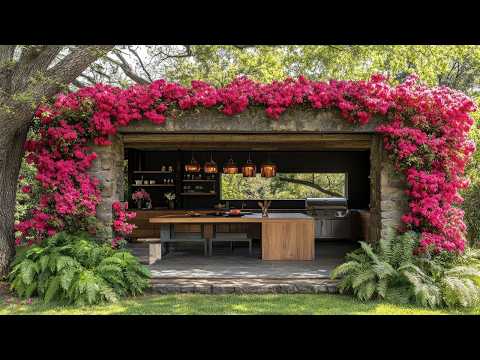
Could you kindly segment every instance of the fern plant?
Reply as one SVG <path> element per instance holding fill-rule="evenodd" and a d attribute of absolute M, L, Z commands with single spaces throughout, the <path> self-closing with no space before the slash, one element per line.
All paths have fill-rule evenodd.
<path fill-rule="evenodd" d="M 398 269 L 413 261 L 413 252 L 418 240 L 417 234 L 413 232 L 408 232 L 397 237 L 393 230 L 389 230 L 386 236 L 381 239 L 375 249 L 371 245 L 364 242 L 360 242 L 361 247 L 357 250 L 351 253 L 347 254 L 347 261 L 334 269 L 332 273 L 332 279 L 341 278 L 339 284 L 340 293 L 351 292 L 362 301 L 369 300 L 376 297 L 381 298 L 395 298 L 402 301 L 407 301 L 405 291 L 397 291 L 406 287 L 405 281 Z M 393 287 L 395 290 L 391 291 Z"/>
<path fill-rule="evenodd" d="M 444 259 L 440 256 L 436 257 L 427 256 L 419 257 L 414 264 L 402 267 L 400 270 L 403 276 L 407 278 L 412 286 L 412 290 L 415 302 L 423 306 L 434 307 L 444 306 L 449 307 L 471 307 L 477 305 L 480 301 L 480 249 L 475 249 L 467 248 L 463 254 L 448 259 Z"/>
<path fill-rule="evenodd" d="M 411 302 L 427 307 L 468 307 L 476 305 L 480 302 L 480 250 L 468 248 L 460 255 L 455 255 L 444 253 L 434 255 L 427 253 L 415 257 L 413 251 L 417 247 L 419 235 L 414 232 L 408 232 L 397 236 L 394 231 L 390 230 L 387 235 L 374 247 L 361 241 L 361 248 L 347 255 L 347 261 L 333 270 L 332 278 L 340 278 L 339 289 L 341 293 L 352 293 L 362 301 L 378 298 L 387 299 L 397 302 Z"/>
<path fill-rule="evenodd" d="M 70 234 L 63 232 L 47 239 L 40 245 L 35 245 L 18 254 L 14 260 L 9 278 L 12 290 L 20 297 L 27 297 L 38 296 L 48 303 L 52 301 L 78 305 L 89 305 L 104 302 L 115 302 L 122 296 L 141 294 L 149 285 L 149 271 L 129 252 L 125 250 L 115 250 L 105 244 L 101 245 L 93 241 L 86 233 Z"/>

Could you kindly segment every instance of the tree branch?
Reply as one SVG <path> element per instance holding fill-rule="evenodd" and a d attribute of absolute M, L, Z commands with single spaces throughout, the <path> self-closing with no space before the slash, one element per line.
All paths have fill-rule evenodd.
<path fill-rule="evenodd" d="M 185 52 L 181 54 L 168 54 L 164 52 L 161 50 L 156 54 L 153 56 L 155 57 L 161 54 L 161 55 L 165 55 L 164 56 L 160 61 L 161 62 L 171 58 L 181 58 L 192 57 L 193 55 L 193 53 L 191 49 L 191 45 L 183 45 L 185 48 Z"/>
<path fill-rule="evenodd" d="M 14 92 L 23 90 L 31 80 L 31 76 L 36 72 L 45 72 L 54 59 L 58 56 L 63 47 L 60 45 L 36 45 L 34 46 L 29 46 L 23 50 L 20 59 L 15 65 L 11 80 L 11 86 Z"/>
<path fill-rule="evenodd" d="M 12 60 L 13 60 L 14 53 L 15 51 L 16 45 L 0 45 L 0 68 L 6 63 Z"/>
<path fill-rule="evenodd" d="M 49 79 L 48 83 L 42 85 L 43 90 L 42 94 L 47 97 L 52 96 L 62 88 L 62 86 L 70 84 L 74 80 L 78 78 L 88 66 L 99 58 L 107 54 L 113 47 L 113 45 L 84 45 L 78 47 L 65 56 L 59 63 L 46 71 L 46 78 Z"/>
<path fill-rule="evenodd" d="M 13 58 L 16 46 L 17 45 L 0 45 L 0 88 L 5 89 L 10 89 L 11 85 L 11 77 L 13 69 L 12 64 L 13 66 Z"/>
<path fill-rule="evenodd" d="M 82 88 L 87 86 L 88 85 L 81 82 L 78 80 L 74 80 L 73 79 L 72 84 L 78 88 Z"/>
<path fill-rule="evenodd" d="M 292 183 L 299 184 L 314 188 L 315 189 L 325 194 L 335 197 L 343 197 L 343 195 L 326 189 L 312 182 L 304 180 L 287 178 L 281 177 L 279 175 L 278 179 L 281 181 Z"/>
<path fill-rule="evenodd" d="M 85 78 L 89 83 L 93 85 L 97 83 L 97 82 L 94 78 L 90 76 L 85 74 L 81 74 L 80 77 Z"/>
<path fill-rule="evenodd" d="M 249 48 L 253 48 L 256 46 L 254 45 L 233 45 L 233 47 L 234 47 L 241 50 Z"/>
<path fill-rule="evenodd" d="M 142 69 L 147 76 L 150 82 L 153 82 L 153 80 L 150 74 L 147 70 L 141 58 L 138 54 L 137 51 L 129 46 L 128 47 L 129 51 L 134 54 L 134 55 L 137 59 Z"/>
<path fill-rule="evenodd" d="M 107 60 L 116 65 L 120 67 L 125 74 L 125 75 L 138 84 L 142 84 L 145 85 L 150 83 L 151 82 L 147 80 L 135 73 L 128 62 L 119 51 L 113 51 L 113 52 L 117 57 L 120 61 L 118 61 L 110 57 L 106 57 L 106 61 Z"/>

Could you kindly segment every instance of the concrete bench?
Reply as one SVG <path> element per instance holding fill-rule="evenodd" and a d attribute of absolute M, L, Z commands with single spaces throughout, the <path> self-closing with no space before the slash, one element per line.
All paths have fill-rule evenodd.
<path fill-rule="evenodd" d="M 216 242 L 230 242 L 231 247 L 231 251 L 233 251 L 233 243 L 236 242 L 248 242 L 249 248 L 249 255 L 252 255 L 252 239 L 248 237 L 246 233 L 216 233 L 214 237 L 210 240 L 209 245 L 209 255 L 212 256 L 213 250 L 213 243 Z"/>

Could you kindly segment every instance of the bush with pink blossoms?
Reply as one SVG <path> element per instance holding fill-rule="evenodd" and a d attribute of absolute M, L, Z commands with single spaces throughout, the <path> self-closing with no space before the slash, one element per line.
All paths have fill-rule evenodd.
<path fill-rule="evenodd" d="M 112 207 L 113 215 L 113 221 L 112 228 L 114 232 L 114 236 L 112 242 L 112 247 L 117 247 L 120 243 L 123 238 L 131 233 L 135 227 L 135 225 L 128 222 L 128 220 L 134 219 L 137 213 L 128 210 L 128 202 L 122 203 L 118 201 L 113 203 Z"/>
<path fill-rule="evenodd" d="M 229 116 L 241 113 L 251 106 L 263 106 L 267 117 L 281 122 L 281 116 L 288 108 L 299 107 L 321 110 L 336 110 L 353 126 L 361 126 L 368 123 L 374 116 L 381 116 L 386 120 L 375 130 L 384 137 L 384 145 L 392 160 L 396 169 L 406 175 L 409 210 L 403 217 L 404 226 L 401 231 L 412 230 L 421 234 L 420 251 L 432 248 L 436 251 L 461 252 L 465 245 L 465 228 L 462 211 L 458 207 L 462 201 L 458 192 L 469 184 L 464 177 L 464 168 L 476 147 L 466 137 L 473 121 L 469 113 L 476 109 L 473 101 L 460 92 L 445 87 L 427 88 L 414 75 L 398 86 L 391 86 L 383 76 L 375 75 L 368 81 L 342 81 L 316 82 L 303 77 L 263 84 L 241 76 L 225 87 L 217 88 L 200 81 L 194 81 L 190 87 L 159 80 L 147 85 L 134 85 L 126 90 L 102 84 L 84 88 L 67 95 L 58 95 L 53 105 L 40 107 L 35 114 L 40 124 L 39 139 L 27 142 L 27 160 L 37 167 L 37 180 L 42 191 L 38 207 L 23 221 L 18 224 L 19 241 L 34 239 L 41 241 L 50 233 L 62 230 L 69 224 L 76 224 L 81 229 L 87 225 L 80 219 L 94 216 L 96 206 L 101 200 L 98 181 L 86 173 L 96 155 L 88 147 L 89 143 L 106 146 L 110 144 L 109 136 L 115 134 L 119 127 L 144 119 L 160 124 L 173 118 L 180 112 L 202 107 L 215 109 Z M 132 230 L 117 219 L 113 226 L 123 235 Z"/>

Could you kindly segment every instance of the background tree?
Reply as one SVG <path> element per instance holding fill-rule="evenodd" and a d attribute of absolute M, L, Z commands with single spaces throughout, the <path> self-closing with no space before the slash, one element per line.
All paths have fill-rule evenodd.
<path fill-rule="evenodd" d="M 0 193 L 0 277 L 6 273 L 10 261 L 14 252 L 14 237 L 13 232 L 17 182 L 24 151 L 23 147 L 31 124 L 34 110 L 41 102 L 46 100 L 64 88 L 78 77 L 89 65 L 112 49 L 112 45 L 100 46 L 78 46 L 44 45 L 23 46 L 13 45 L 0 45 Z"/>
<path fill-rule="evenodd" d="M 344 173 L 287 173 L 279 174 L 275 177 L 271 178 L 263 178 L 258 174 L 253 178 L 245 178 L 242 174 L 228 175 L 222 175 L 221 180 L 222 200 L 261 200 L 265 199 L 288 200 L 293 200 L 304 199 L 308 197 L 341 197 L 345 196 L 345 186 L 346 178 Z"/>

